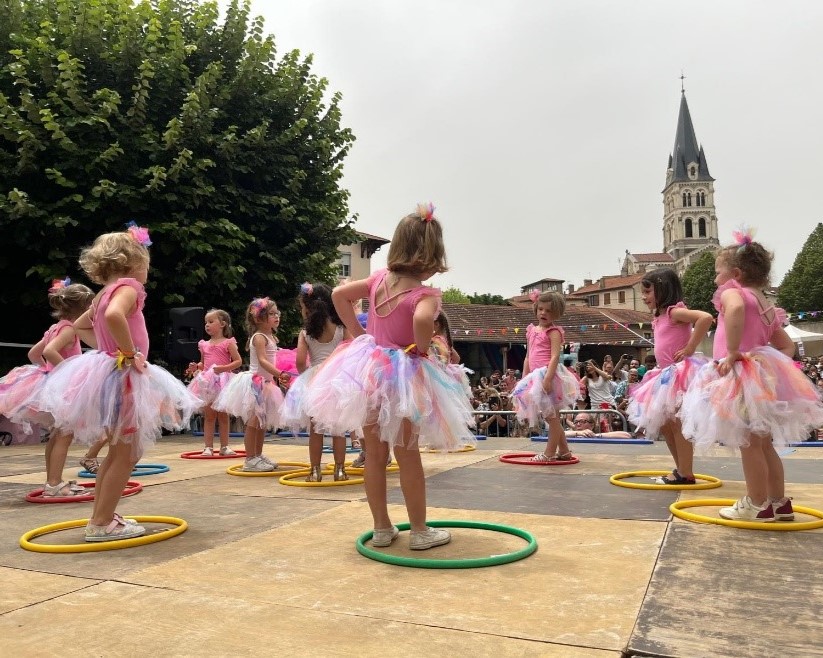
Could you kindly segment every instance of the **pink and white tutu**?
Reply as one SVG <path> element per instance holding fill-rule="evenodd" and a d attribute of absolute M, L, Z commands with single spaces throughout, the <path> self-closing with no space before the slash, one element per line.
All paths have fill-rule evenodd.
<path fill-rule="evenodd" d="M 50 371 L 46 366 L 29 364 L 11 369 L 0 381 L 0 415 L 4 416 L 13 423 L 20 425 L 26 435 L 32 432 L 31 424 L 40 424 L 47 428 L 51 426 L 51 416 L 40 412 L 35 403 L 38 392 L 42 387 Z"/>
<path fill-rule="evenodd" d="M 362 436 L 362 427 L 377 423 L 380 439 L 392 446 L 403 444 L 403 420 L 412 424 L 411 444 L 426 445 L 432 449 L 453 450 L 465 445 L 474 445 L 476 438 L 470 429 L 475 423 L 470 402 L 470 386 L 462 367 L 455 365 L 445 365 L 438 360 L 407 353 L 402 349 L 379 347 L 371 335 L 365 334 L 339 347 L 320 365 L 309 386 L 305 387 L 303 407 L 307 416 L 313 419 L 316 431 L 340 436 L 351 430 Z"/>
<path fill-rule="evenodd" d="M 717 443 L 734 448 L 748 445 L 750 434 L 771 436 L 775 448 L 803 440 L 813 428 L 823 427 L 823 405 L 815 386 L 794 364 L 790 358 L 769 346 L 755 348 L 746 354 L 744 359 L 735 363 L 728 374 L 721 377 L 715 362 L 709 362 L 699 371 L 691 387 L 684 397 L 680 413 L 684 436 L 694 443 L 696 451 L 702 452 Z"/>
<path fill-rule="evenodd" d="M 116 368 L 116 358 L 105 352 L 95 350 L 65 360 L 49 374 L 39 396 L 39 410 L 52 414 L 54 421 L 54 427 L 62 431 L 73 433 L 76 440 L 83 444 L 92 444 L 108 434 L 114 443 L 121 441 L 133 444 L 135 455 L 139 456 L 160 437 L 162 429 L 177 431 L 188 428 L 190 417 L 202 404 L 181 382 L 161 367 L 148 363 L 144 372 L 140 373 L 134 367 Z"/>
<path fill-rule="evenodd" d="M 215 373 L 213 365 L 205 370 L 199 370 L 187 387 L 190 393 L 199 398 L 203 403 L 203 407 L 212 406 L 212 404 L 234 375 L 230 372 Z"/>
<path fill-rule="evenodd" d="M 552 384 L 551 390 L 548 394 L 543 388 L 543 382 L 548 366 L 538 368 L 519 381 L 512 394 L 514 406 L 518 420 L 522 422 L 528 422 L 530 427 L 538 426 L 542 418 L 548 418 L 558 415 L 559 411 L 573 407 L 576 401 L 580 396 L 580 385 L 578 380 L 565 366 L 557 365 Z"/>
<path fill-rule="evenodd" d="M 655 437 L 659 436 L 661 428 L 676 416 L 681 407 L 684 396 L 691 386 L 701 368 L 710 361 L 703 354 L 695 354 L 665 368 L 656 368 L 647 372 L 634 390 L 627 409 L 627 415 L 630 422 L 646 432 L 647 436 Z"/>
<path fill-rule="evenodd" d="M 239 417 L 247 424 L 254 416 L 261 428 L 272 430 L 278 428 L 280 420 L 280 412 L 283 405 L 283 395 L 276 383 L 270 380 L 265 380 L 262 375 L 246 371 L 233 376 L 219 394 L 212 404 L 212 408 L 219 412 L 225 412 L 232 416 Z"/>
<path fill-rule="evenodd" d="M 284 400 L 280 418 L 280 427 L 288 428 L 293 432 L 306 431 L 310 428 L 311 419 L 305 409 L 306 393 L 311 386 L 320 366 L 313 366 L 305 371 L 292 381 Z"/>

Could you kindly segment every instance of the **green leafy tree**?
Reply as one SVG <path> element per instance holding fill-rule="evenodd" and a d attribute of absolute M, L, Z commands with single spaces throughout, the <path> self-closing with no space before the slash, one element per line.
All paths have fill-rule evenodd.
<path fill-rule="evenodd" d="M 460 304 L 467 305 L 471 303 L 469 297 L 462 291 L 455 287 L 449 287 L 442 292 L 442 301 L 445 303 Z"/>
<path fill-rule="evenodd" d="M 471 304 L 478 305 L 493 305 L 508 306 L 508 300 L 499 295 L 492 295 L 488 293 L 480 294 L 468 295 Z"/>
<path fill-rule="evenodd" d="M 239 315 L 253 296 L 265 295 L 291 303 L 302 280 L 333 282 L 338 245 L 354 240 L 347 204 L 348 193 L 340 187 L 342 161 L 355 138 L 341 125 L 340 94 L 328 92 L 327 81 L 312 72 L 312 58 L 293 50 L 277 58 L 274 37 L 264 34 L 263 19 L 249 17 L 249 2 L 232 1 L 221 23 L 217 3 L 188 0 L 127 1 L 123 0 L 6 0 L 0 3 L 0 227 L 4 243 L 0 255 L 0 304 L 18 317 L 6 339 L 26 340 L 43 330 L 46 282 L 67 275 L 82 281 L 77 262 L 80 249 L 104 231 L 121 230 L 130 219 L 150 228 L 153 241 L 148 312 L 153 335 L 159 335 L 168 306 L 220 306 Z"/>
<path fill-rule="evenodd" d="M 682 278 L 682 284 L 684 295 L 684 302 L 689 309 L 706 311 L 716 316 L 716 311 L 712 303 L 712 298 L 716 289 L 714 282 L 715 274 L 714 268 L 715 260 L 715 252 L 707 251 L 688 267 Z"/>
<path fill-rule="evenodd" d="M 795 258 L 792 268 L 788 272 L 780 285 L 778 296 L 778 303 L 788 311 L 793 312 L 823 309 L 823 223 L 818 223 Z"/>

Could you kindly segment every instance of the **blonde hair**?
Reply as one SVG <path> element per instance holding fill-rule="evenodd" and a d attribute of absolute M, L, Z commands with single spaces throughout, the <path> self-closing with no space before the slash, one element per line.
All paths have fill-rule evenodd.
<path fill-rule="evenodd" d="M 441 223 L 431 214 L 426 215 L 420 209 L 401 219 L 394 232 L 387 259 L 387 268 L 392 272 L 416 276 L 427 272 L 442 273 L 448 271 Z"/>
<path fill-rule="evenodd" d="M 741 271 L 741 282 L 746 286 L 768 288 L 773 254 L 766 250 L 764 246 L 758 242 L 753 241 L 747 244 L 726 246 L 717 253 L 716 260 Z"/>
<path fill-rule="evenodd" d="M 559 319 L 564 314 L 565 308 L 565 299 L 562 294 L 555 292 L 543 292 L 538 296 L 533 305 L 533 308 L 535 315 L 537 314 L 538 304 L 543 303 L 548 304 L 550 313 L 552 314 L 552 319 L 555 320 Z"/>
<path fill-rule="evenodd" d="M 94 292 L 86 286 L 81 284 L 71 284 L 61 288 L 50 290 L 48 298 L 49 304 L 53 310 L 52 316 L 57 319 L 75 320 L 89 308 L 94 298 Z"/>
<path fill-rule="evenodd" d="M 229 338 L 233 336 L 233 331 L 230 314 L 222 309 L 213 308 L 206 312 L 204 317 L 208 317 L 210 315 L 215 315 L 220 322 L 224 323 L 222 327 L 222 334 L 224 338 Z"/>
<path fill-rule="evenodd" d="M 114 276 L 129 274 L 141 266 L 148 267 L 150 260 L 148 249 L 136 241 L 128 232 L 123 231 L 104 234 L 98 237 L 91 246 L 83 249 L 78 263 L 91 280 L 99 284 L 104 285 Z"/>

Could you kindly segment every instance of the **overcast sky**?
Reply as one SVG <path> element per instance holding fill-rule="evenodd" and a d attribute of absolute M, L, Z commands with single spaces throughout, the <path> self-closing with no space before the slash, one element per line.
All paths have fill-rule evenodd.
<path fill-rule="evenodd" d="M 433 200 L 444 227 L 450 271 L 431 280 L 442 289 L 453 285 L 468 293 L 518 294 L 520 286 L 547 276 L 580 286 L 583 279 L 618 273 L 623 253 L 662 251 L 662 190 L 678 117 L 681 68 L 697 139 L 704 147 L 715 188 L 721 244 L 730 242 L 732 230 L 744 221 L 757 228 L 757 238 L 775 252 L 773 284 L 779 284 L 814 226 L 823 219 L 821 173 L 823 146 L 823 2 L 731 0 L 647 1 L 535 0 L 252 0 L 252 14 L 266 17 L 266 31 L 275 34 L 280 54 L 295 48 L 314 55 L 314 72 L 343 94 L 343 122 L 358 137 L 345 163 L 344 186 L 351 192 L 350 211 L 359 215 L 357 229 L 390 239 L 397 221 L 420 201 Z M 373 258 L 373 268 L 385 265 L 386 246 Z"/>

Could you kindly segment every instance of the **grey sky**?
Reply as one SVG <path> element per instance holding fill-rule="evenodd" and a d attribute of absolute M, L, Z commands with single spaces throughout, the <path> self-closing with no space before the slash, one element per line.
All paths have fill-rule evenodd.
<path fill-rule="evenodd" d="M 662 188 L 677 121 L 681 68 L 694 126 L 714 177 L 721 244 L 730 241 L 732 230 L 744 221 L 757 229 L 756 237 L 776 253 L 772 282 L 779 284 L 813 227 L 820 221 L 823 77 L 819 71 L 823 49 L 823 2 L 683 1 L 404 0 L 253 0 L 252 13 L 266 17 L 266 31 L 275 35 L 280 53 L 293 48 L 315 55 L 314 72 L 329 79 L 330 89 L 343 92 L 343 121 L 358 138 L 345 164 L 344 186 L 351 192 L 350 210 L 360 216 L 357 229 L 390 238 L 397 221 L 419 201 L 433 200 L 443 223 L 451 271 L 432 280 L 437 286 L 511 296 L 524 284 L 547 276 L 580 286 L 582 279 L 617 273 L 624 251 L 662 251 Z M 385 264 L 386 247 L 373 258 L 374 267 Z"/>

